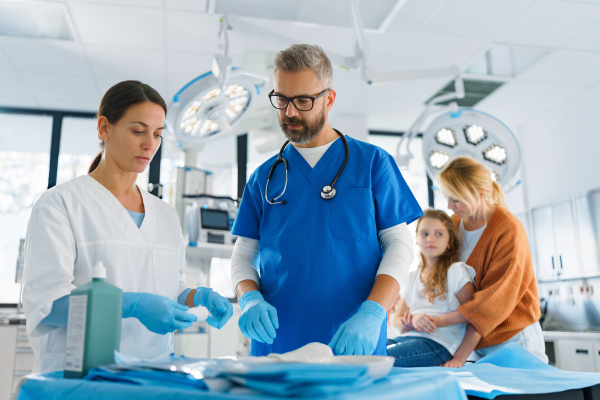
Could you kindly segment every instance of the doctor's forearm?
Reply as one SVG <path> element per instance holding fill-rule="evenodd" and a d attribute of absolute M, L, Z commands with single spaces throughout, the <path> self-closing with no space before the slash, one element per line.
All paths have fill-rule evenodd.
<path fill-rule="evenodd" d="M 375 283 L 373 287 L 367 300 L 373 301 L 379 303 L 386 311 L 392 306 L 398 295 L 399 291 L 399 284 L 395 279 L 388 275 L 381 274 L 376 277 Z"/>
<path fill-rule="evenodd" d="M 258 285 L 255 281 L 251 280 L 244 280 L 237 285 L 236 289 L 236 293 L 238 297 L 238 299 L 240 298 L 246 293 L 250 291 L 259 291 L 259 289 Z"/>

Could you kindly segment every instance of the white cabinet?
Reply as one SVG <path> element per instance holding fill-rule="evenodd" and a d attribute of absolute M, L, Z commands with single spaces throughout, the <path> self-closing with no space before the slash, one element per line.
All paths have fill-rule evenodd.
<path fill-rule="evenodd" d="M 552 211 L 551 207 L 543 207 L 532 211 L 536 256 L 536 275 L 539 280 L 548 280 L 556 278 L 556 267 L 554 259 L 554 253 L 555 253 L 552 215 Z"/>
<path fill-rule="evenodd" d="M 600 191 L 578 196 L 574 199 L 576 219 L 578 230 L 579 252 L 584 276 L 597 275 L 600 271 Z"/>
<path fill-rule="evenodd" d="M 586 372 L 596 372 L 594 352 L 594 343 L 585 341 L 573 340 L 561 340 L 555 343 L 555 350 L 557 353 L 557 364 L 560 369 L 571 371 Z"/>
<path fill-rule="evenodd" d="M 572 278 L 579 278 L 581 274 L 578 251 L 577 232 L 571 200 L 553 205 L 532 210 L 535 240 L 536 266 L 536 275 L 539 280 L 548 280 Z"/>

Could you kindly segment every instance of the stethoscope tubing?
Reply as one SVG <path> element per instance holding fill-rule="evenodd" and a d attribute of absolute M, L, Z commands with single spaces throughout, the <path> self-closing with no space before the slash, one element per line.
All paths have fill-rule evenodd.
<path fill-rule="evenodd" d="M 290 142 L 288 139 L 281 148 L 277 158 L 271 167 L 267 180 L 265 191 L 265 200 L 270 204 L 286 204 L 286 200 L 276 201 L 283 196 L 286 190 L 288 181 L 288 161 L 283 156 L 284 151 Z M 268 186 L 271 178 L 278 164 L 283 162 L 284 164 L 286 175 L 284 189 L 280 195 L 274 198 L 268 198 Z M 345 136 L 339 131 L 334 129 L 335 131 L 341 138 L 344 143 L 345 149 L 345 158 L 343 163 L 331 183 L 323 188 L 322 193 L 326 187 L 329 187 L 328 192 L 332 191 L 334 185 L 337 181 L 345 167 L 349 159 L 349 147 Z M 335 192 L 333 196 L 328 198 L 322 197 L 327 200 L 334 197 Z"/>

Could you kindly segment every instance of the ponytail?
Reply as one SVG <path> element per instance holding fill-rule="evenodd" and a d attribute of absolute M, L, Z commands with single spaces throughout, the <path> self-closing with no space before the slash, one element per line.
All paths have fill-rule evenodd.
<path fill-rule="evenodd" d="M 88 173 L 89 174 L 95 170 L 98 166 L 102 158 L 102 155 L 103 151 L 101 151 L 95 158 L 91 164 L 89 168 Z"/>

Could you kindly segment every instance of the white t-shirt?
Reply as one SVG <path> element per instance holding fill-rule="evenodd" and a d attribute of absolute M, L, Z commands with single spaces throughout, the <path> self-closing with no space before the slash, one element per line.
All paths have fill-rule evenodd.
<path fill-rule="evenodd" d="M 459 239 L 462 245 L 462 250 L 461 254 L 460 261 L 465 262 L 467 261 L 479 240 L 483 233 L 487 225 L 485 225 L 481 228 L 473 231 L 466 231 L 464 226 L 462 218 L 460 222 L 459 233 Z"/>
<path fill-rule="evenodd" d="M 316 147 L 310 148 L 306 148 L 296 147 L 296 149 L 302 156 L 311 167 L 312 169 L 317 164 L 320 159 L 334 142 L 340 138 L 336 138 L 336 139 L 324 145 Z"/>
<path fill-rule="evenodd" d="M 430 303 L 427 297 L 425 297 L 425 288 L 420 279 L 421 268 L 410 270 L 406 284 L 401 287 L 401 296 L 405 301 L 410 310 L 410 314 L 423 313 L 434 317 L 444 315 L 456 311 L 460 304 L 456 294 L 466 284 L 474 282 L 475 270 L 463 262 L 458 262 L 451 265 L 447 273 L 447 277 L 445 299 L 436 298 L 434 303 Z M 462 342 L 466 331 L 466 324 L 459 324 L 443 327 L 439 327 L 432 333 L 411 331 L 402 334 L 402 336 L 418 336 L 427 338 L 435 341 L 445 347 L 453 356 Z"/>

